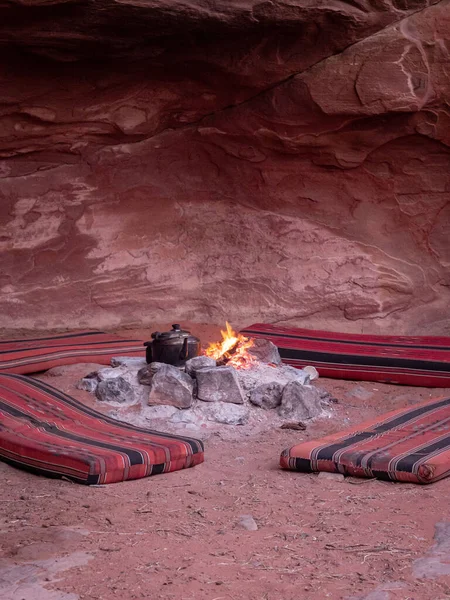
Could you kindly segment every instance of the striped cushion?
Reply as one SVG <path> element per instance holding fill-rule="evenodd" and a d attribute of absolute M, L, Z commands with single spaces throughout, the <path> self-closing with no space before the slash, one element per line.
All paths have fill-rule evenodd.
<path fill-rule="evenodd" d="M 373 381 L 430 387 L 450 387 L 450 337 L 402 337 L 335 333 L 322 331 L 279 327 L 271 325 L 255 324 L 241 331 L 248 336 L 270 339 L 279 349 L 283 362 L 299 368 L 309 364 L 316 367 L 320 375 L 333 378 Z"/>
<path fill-rule="evenodd" d="M 111 357 L 120 355 L 145 357 L 143 342 L 135 339 L 125 339 L 118 336 L 97 331 L 82 331 L 37 338 L 14 340 L 0 340 L 0 371 L 25 374 L 49 369 L 56 366 L 85 362 L 95 362 L 101 364 L 110 364 Z"/>
<path fill-rule="evenodd" d="M 169 472 L 197 465 L 203 461 L 203 448 L 202 441 L 155 432 L 139 428 L 108 418 L 87 407 L 50 385 L 26 376 L 5 373 L 0 375 L 0 458 L 14 466 L 27 469 L 40 474 L 56 477 L 63 476 L 77 482 L 87 484 L 104 484 L 145 477 L 150 475 Z"/>
<path fill-rule="evenodd" d="M 282 453 L 280 463 L 283 468 L 305 472 L 327 471 L 362 477 L 375 477 L 380 479 L 427 484 L 442 479 L 450 474 L 450 398 L 423 402 L 410 408 L 395 411 L 347 431 L 299 444 Z"/>

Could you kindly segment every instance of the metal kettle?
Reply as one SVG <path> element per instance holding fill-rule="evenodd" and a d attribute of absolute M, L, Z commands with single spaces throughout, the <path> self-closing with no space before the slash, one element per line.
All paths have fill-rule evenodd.
<path fill-rule="evenodd" d="M 171 331 L 161 333 L 157 331 L 151 334 L 152 341 L 143 343 L 146 348 L 146 361 L 148 364 L 152 362 L 159 362 L 169 364 L 175 366 L 183 366 L 189 359 L 199 355 L 201 350 L 200 340 L 194 336 L 188 331 L 182 330 L 179 324 L 173 324 Z"/>

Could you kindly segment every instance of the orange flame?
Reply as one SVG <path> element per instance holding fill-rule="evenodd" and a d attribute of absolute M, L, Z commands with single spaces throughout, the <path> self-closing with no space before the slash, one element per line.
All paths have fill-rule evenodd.
<path fill-rule="evenodd" d="M 205 351 L 204 354 L 218 361 L 224 361 L 227 365 L 232 366 L 238 369 L 247 369 L 257 362 L 255 357 L 247 351 L 254 345 L 253 340 L 245 337 L 241 334 L 236 333 L 232 328 L 228 322 L 226 322 L 226 331 L 221 330 L 222 342 L 211 343 Z"/>

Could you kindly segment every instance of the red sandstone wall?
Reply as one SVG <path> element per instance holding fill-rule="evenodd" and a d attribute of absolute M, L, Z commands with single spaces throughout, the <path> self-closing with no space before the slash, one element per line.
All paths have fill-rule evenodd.
<path fill-rule="evenodd" d="M 1 328 L 110 327 L 175 320 L 221 322 L 228 318 L 237 326 L 258 320 L 355 331 L 382 331 L 404 333 L 450 333 L 450 5 L 448 1 L 395 0 L 258 2 L 253 0 L 115 1 L 6 3 L 0 0 L 0 42 L 2 49 L 0 120 L 0 324 Z"/>

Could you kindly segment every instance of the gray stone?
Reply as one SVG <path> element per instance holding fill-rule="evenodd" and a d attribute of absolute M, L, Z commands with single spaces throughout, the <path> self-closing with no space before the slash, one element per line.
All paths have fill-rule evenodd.
<path fill-rule="evenodd" d="M 124 367 L 138 370 L 146 366 L 146 361 L 144 357 L 112 357 L 111 362 L 111 367 L 118 367 L 122 366 Z M 144 347 L 143 350 L 144 353 Z"/>
<path fill-rule="evenodd" d="M 206 407 L 205 415 L 207 420 L 229 425 L 245 425 L 249 420 L 250 412 L 247 406 L 227 403 L 213 403 Z"/>
<path fill-rule="evenodd" d="M 307 385 L 303 385 L 298 381 L 292 381 L 285 386 L 282 396 L 281 404 L 278 410 L 279 417 L 288 418 L 291 420 L 301 421 L 319 416 L 322 412 L 321 400 L 319 391 L 312 386 Z"/>
<path fill-rule="evenodd" d="M 148 405 L 170 405 L 179 408 L 189 408 L 193 400 L 193 391 L 194 383 L 191 377 L 174 366 L 164 364 L 160 367 L 158 367 L 151 380 L 151 386 L 148 401 Z"/>
<path fill-rule="evenodd" d="M 145 366 L 138 371 L 137 376 L 138 382 L 143 385 L 150 385 L 153 377 L 153 374 L 149 371 L 148 366 Z"/>
<path fill-rule="evenodd" d="M 76 388 L 82 390 L 87 391 L 93 393 L 95 392 L 99 382 L 98 378 L 96 376 L 91 378 L 89 376 L 82 379 L 76 384 Z"/>
<path fill-rule="evenodd" d="M 137 374 L 137 378 L 140 384 L 145 385 L 151 385 L 152 378 L 157 371 L 163 367 L 167 366 L 166 363 L 153 362 L 147 365 L 147 364 L 139 370 Z"/>
<path fill-rule="evenodd" d="M 255 521 L 251 515 L 241 515 L 239 519 L 239 526 L 249 531 L 254 531 L 258 530 L 258 527 Z"/>
<path fill-rule="evenodd" d="M 130 385 L 134 391 L 134 395 L 135 401 L 146 402 L 149 394 L 149 387 L 146 385 L 140 385 L 137 377 L 139 365 L 133 362 L 130 366 L 126 366 L 122 365 L 117 367 L 111 368 L 111 367 L 100 369 L 97 373 L 99 380 L 104 381 L 116 379 L 120 377 Z"/>
<path fill-rule="evenodd" d="M 290 379 L 290 381 L 297 381 L 304 385 L 308 385 L 311 379 L 310 374 L 303 369 L 297 369 L 288 365 L 282 365 L 283 370 Z"/>
<path fill-rule="evenodd" d="M 247 351 L 257 358 L 257 360 L 263 363 L 268 363 L 278 365 L 282 363 L 281 358 L 277 347 L 270 340 L 259 338 L 253 338 L 254 345 Z"/>
<path fill-rule="evenodd" d="M 222 402 L 238 404 L 242 404 L 244 400 L 236 371 L 233 367 L 222 367 L 204 368 L 196 372 L 197 386 L 198 384 L 197 397 L 201 400 L 208 402 Z"/>
<path fill-rule="evenodd" d="M 278 366 L 259 362 L 248 369 L 239 369 L 237 372 L 239 381 L 242 389 L 246 391 L 248 395 L 256 387 L 263 384 L 271 383 L 275 381 L 283 386 L 292 381 L 300 381 L 303 385 L 309 381 L 309 376 L 303 370 L 294 368 L 288 365 L 282 364 Z"/>
<path fill-rule="evenodd" d="M 135 393 L 130 383 L 123 378 L 121 376 L 101 381 L 98 384 L 95 391 L 96 396 L 100 401 L 124 403 L 133 403 L 135 399 Z"/>
<path fill-rule="evenodd" d="M 187 373 L 193 377 L 195 377 L 195 372 L 203 368 L 207 368 L 216 367 L 216 362 L 213 358 L 205 356 L 197 356 L 188 360 L 185 364 L 185 368 Z"/>
<path fill-rule="evenodd" d="M 281 402 L 283 387 L 279 382 L 271 382 L 269 383 L 263 384 L 253 389 L 250 394 L 250 402 L 256 406 L 266 409 L 271 409 L 275 408 L 281 404 Z"/>
<path fill-rule="evenodd" d="M 148 363 L 147 367 L 150 373 L 154 375 L 157 371 L 168 366 L 173 366 L 166 363 L 158 362 L 153 362 L 149 364 Z M 177 370 L 181 370 L 176 367 L 173 367 L 179 369 Z"/>

